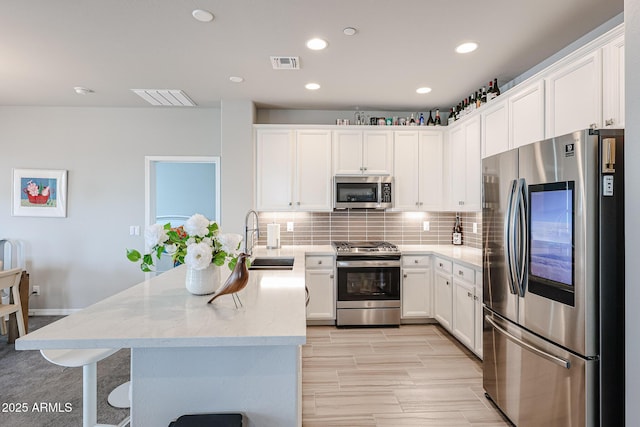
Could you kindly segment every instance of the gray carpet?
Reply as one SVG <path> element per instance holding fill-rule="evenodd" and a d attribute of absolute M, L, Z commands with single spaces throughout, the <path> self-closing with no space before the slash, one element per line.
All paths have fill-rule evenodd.
<path fill-rule="evenodd" d="M 43 358 L 39 351 L 16 351 L 14 344 L 7 344 L 7 335 L 0 336 L 0 427 L 69 427 L 82 426 L 82 368 L 67 368 L 52 364 Z M 115 387 L 129 380 L 130 364 L 130 350 L 124 349 L 98 363 L 98 423 L 109 424 L 117 424 L 128 415 L 129 410 L 113 408 L 107 403 L 107 396 Z M 34 330 L 61 318 L 57 316 L 31 316 L 29 320 L 29 330 Z"/>

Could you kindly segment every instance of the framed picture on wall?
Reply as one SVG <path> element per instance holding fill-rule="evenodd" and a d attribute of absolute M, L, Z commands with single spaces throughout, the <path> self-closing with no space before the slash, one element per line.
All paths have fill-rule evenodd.
<path fill-rule="evenodd" d="M 30 169 L 13 169 L 12 216 L 60 217 L 66 217 L 67 181 L 67 170 Z"/>

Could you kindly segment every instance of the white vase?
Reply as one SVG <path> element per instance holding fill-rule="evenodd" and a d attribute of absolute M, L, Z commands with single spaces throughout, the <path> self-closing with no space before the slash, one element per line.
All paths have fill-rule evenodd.
<path fill-rule="evenodd" d="M 201 270 L 197 270 L 187 267 L 186 278 L 186 287 L 189 292 L 195 295 L 206 295 L 214 293 L 220 284 L 220 268 L 214 264 L 210 264 L 207 268 Z"/>

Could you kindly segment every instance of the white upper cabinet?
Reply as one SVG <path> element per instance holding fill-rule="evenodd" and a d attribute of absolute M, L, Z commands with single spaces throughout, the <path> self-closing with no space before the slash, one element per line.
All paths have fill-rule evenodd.
<path fill-rule="evenodd" d="M 482 127 L 482 136 L 483 158 L 506 151 L 510 148 L 509 142 L 508 113 L 507 100 L 501 100 L 487 106 L 485 110 L 481 112 Z"/>
<path fill-rule="evenodd" d="M 457 211 L 479 211 L 481 206 L 481 184 L 482 180 L 481 167 L 481 127 L 480 116 L 475 116 L 457 125 L 450 131 L 449 138 L 451 148 L 449 153 L 450 159 L 450 178 L 451 184 L 450 209 Z"/>
<path fill-rule="evenodd" d="M 332 209 L 331 188 L 331 130 L 259 129 L 256 132 L 257 157 L 256 183 L 257 193 L 256 208 L 262 211 L 328 211 Z"/>
<path fill-rule="evenodd" d="M 585 128 L 602 126 L 602 50 L 596 50 L 590 53 L 570 62 L 545 78 L 546 92 L 546 137 L 553 137 L 573 132 Z"/>
<path fill-rule="evenodd" d="M 603 49 L 603 128 L 624 128 L 625 118 L 625 98 L 624 94 L 625 86 L 625 66 L 624 43 L 624 35 L 621 35 L 608 44 Z"/>
<path fill-rule="evenodd" d="M 293 130 L 287 129 L 257 129 L 256 134 L 256 154 L 257 166 L 256 175 L 257 179 L 256 186 L 256 205 L 258 210 L 272 210 L 276 211 L 291 210 L 293 206 L 294 155 L 294 144 L 295 134 Z"/>
<path fill-rule="evenodd" d="M 544 95 L 544 79 L 527 85 L 509 96 L 508 100 L 509 106 L 509 130 L 510 148 L 516 148 L 534 142 L 545 139 L 545 125 L 544 118 L 545 114 Z"/>
<path fill-rule="evenodd" d="M 295 198 L 296 210 L 313 211 L 328 211 L 332 209 L 332 186 L 331 163 L 331 130 L 297 130 L 296 135 L 296 166 L 294 194 Z"/>
<path fill-rule="evenodd" d="M 442 171 L 443 155 L 443 133 L 439 131 L 424 131 L 413 130 L 409 131 L 396 131 L 394 137 L 394 150 L 393 154 L 394 162 L 394 209 L 406 211 L 432 211 L 442 209 L 443 177 Z"/>
<path fill-rule="evenodd" d="M 393 131 L 361 130 L 334 130 L 333 135 L 334 164 L 334 175 L 391 175 L 393 163 Z"/>

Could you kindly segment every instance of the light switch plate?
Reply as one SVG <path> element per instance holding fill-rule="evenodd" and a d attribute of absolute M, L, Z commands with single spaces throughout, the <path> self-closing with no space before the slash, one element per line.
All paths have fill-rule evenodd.
<path fill-rule="evenodd" d="M 430 231 L 430 222 L 428 221 L 423 221 L 423 231 Z"/>
<path fill-rule="evenodd" d="M 477 223 L 474 222 L 472 226 L 473 230 L 473 233 L 477 233 L 478 231 L 477 227 Z"/>
<path fill-rule="evenodd" d="M 287 231 L 290 232 L 294 231 L 294 222 L 290 221 L 288 222 L 287 223 Z"/>

